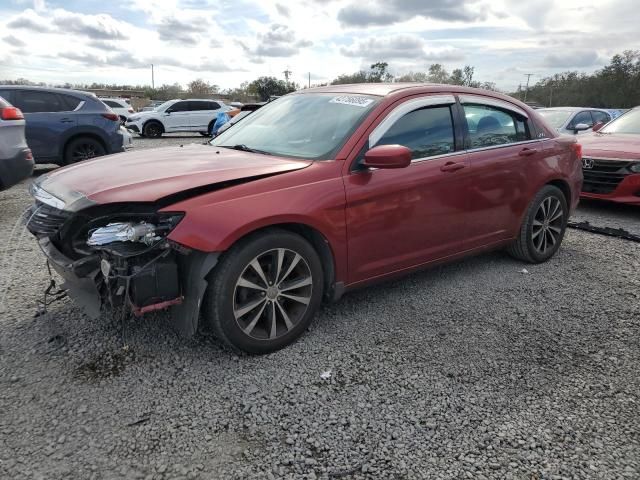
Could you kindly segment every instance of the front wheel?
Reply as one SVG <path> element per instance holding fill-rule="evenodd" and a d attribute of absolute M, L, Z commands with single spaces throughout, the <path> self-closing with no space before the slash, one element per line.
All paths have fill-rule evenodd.
<path fill-rule="evenodd" d="M 144 136 L 152 138 L 157 138 L 161 137 L 164 130 L 163 125 L 156 121 L 150 121 L 145 124 L 143 128 L 143 132 Z"/>
<path fill-rule="evenodd" d="M 204 316 L 216 336 L 235 350 L 256 354 L 264 354 L 278 350 L 295 341 L 307 328 L 320 305 L 323 292 L 323 269 L 318 255 L 312 246 L 301 236 L 282 230 L 275 230 L 242 240 L 227 252 L 209 280 L 209 285 L 204 306 Z"/>
<path fill-rule="evenodd" d="M 517 239 L 508 249 L 508 253 L 515 258 L 532 263 L 541 263 L 551 258 L 559 249 L 565 233 L 569 215 L 569 211 L 566 199 L 562 191 L 553 185 L 547 185 L 536 194 L 529 206 Z"/>

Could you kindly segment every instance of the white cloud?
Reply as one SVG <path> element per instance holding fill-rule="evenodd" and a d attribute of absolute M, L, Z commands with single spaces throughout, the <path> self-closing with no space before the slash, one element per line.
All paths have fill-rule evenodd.
<path fill-rule="evenodd" d="M 12 2 L 12 9 L 0 5 L 0 56 L 4 77 L 25 77 L 44 82 L 107 82 L 141 84 L 150 83 L 150 62 L 156 66 L 156 84 L 179 82 L 185 84 L 198 76 L 226 88 L 265 74 L 282 78 L 284 69 L 293 70 L 293 80 L 306 85 L 310 71 L 314 81 L 328 81 L 342 73 L 351 73 L 376 61 L 387 61 L 392 72 L 425 71 L 430 63 L 443 63 L 449 70 L 468 64 L 476 66 L 476 79 L 497 82 L 499 87 L 513 90 L 523 78 L 522 73 L 535 73 L 537 78 L 565 69 L 593 70 L 624 49 L 635 48 L 640 11 L 628 0 L 541 0 L 533 6 L 522 0 L 398 0 L 363 2 L 356 0 L 307 0 L 303 2 L 285 2 L 281 0 L 237 0 L 231 3 L 212 0 L 110 0 L 108 13 L 95 3 L 87 3 L 79 13 L 62 0 L 23 0 Z M 86 13 L 89 5 L 95 5 L 90 15 Z"/>

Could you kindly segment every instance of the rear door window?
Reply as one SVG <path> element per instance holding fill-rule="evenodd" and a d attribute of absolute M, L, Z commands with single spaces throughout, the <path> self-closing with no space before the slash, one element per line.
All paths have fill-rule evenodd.
<path fill-rule="evenodd" d="M 470 143 L 469 148 L 474 149 L 510 144 L 529 140 L 530 136 L 525 119 L 514 113 L 492 106 L 484 105 L 464 104 L 463 108 L 469 132 Z"/>
<path fill-rule="evenodd" d="M 101 101 L 107 105 L 107 106 L 117 108 L 122 108 L 122 106 L 116 102 L 115 101 L 107 100 L 103 100 Z"/>
<path fill-rule="evenodd" d="M 208 104 L 207 109 L 210 110 L 216 110 L 222 107 L 216 102 L 207 102 Z"/>
<path fill-rule="evenodd" d="M 400 144 L 412 150 L 412 160 L 450 153 L 455 150 L 455 138 L 451 110 L 449 106 L 438 106 L 418 109 L 408 113 L 402 117 L 385 132 L 376 145 Z"/>
<path fill-rule="evenodd" d="M 203 111 L 210 110 L 210 102 L 202 101 L 191 101 L 190 104 L 189 110 L 192 111 Z"/>
<path fill-rule="evenodd" d="M 22 90 L 17 93 L 16 100 L 17 106 L 25 113 L 47 113 L 68 111 L 69 108 L 61 97 L 61 96 L 56 93 L 43 91 L 29 90 Z"/>
<path fill-rule="evenodd" d="M 68 95 L 60 94 L 60 96 L 62 100 L 66 105 L 68 111 L 74 111 L 78 106 L 82 100 L 79 98 L 74 96 Z"/>

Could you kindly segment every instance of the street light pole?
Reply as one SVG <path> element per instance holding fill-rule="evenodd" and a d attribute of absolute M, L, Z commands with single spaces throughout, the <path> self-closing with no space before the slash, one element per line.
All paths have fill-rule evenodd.
<path fill-rule="evenodd" d="M 155 89 L 154 74 L 154 66 L 155 65 L 151 64 L 151 68 L 152 84 L 152 89 Z"/>

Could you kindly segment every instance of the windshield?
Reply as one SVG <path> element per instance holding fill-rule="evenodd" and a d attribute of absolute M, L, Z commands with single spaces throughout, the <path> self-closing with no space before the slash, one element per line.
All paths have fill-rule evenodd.
<path fill-rule="evenodd" d="M 538 110 L 537 112 L 545 118 L 553 127 L 558 128 L 562 127 L 566 122 L 572 114 L 574 112 L 563 110 Z"/>
<path fill-rule="evenodd" d="M 333 157 L 349 136 L 377 103 L 379 97 L 361 95 L 317 94 L 288 95 L 266 105 L 211 141 L 212 145 L 229 147 L 240 146 L 277 155 L 311 159 L 329 159 Z"/>
<path fill-rule="evenodd" d="M 636 134 L 640 134 L 640 109 L 633 109 L 622 115 L 611 122 L 598 132 L 602 133 Z"/>

